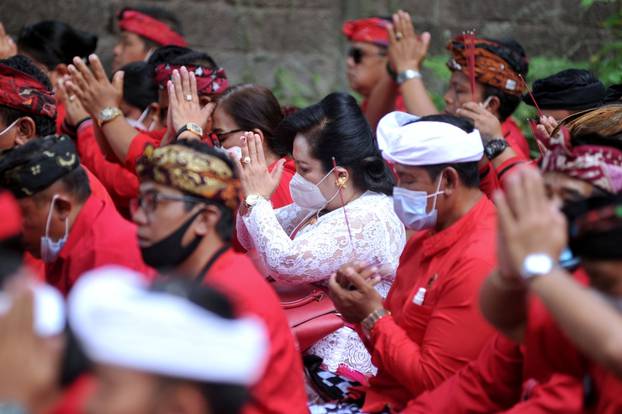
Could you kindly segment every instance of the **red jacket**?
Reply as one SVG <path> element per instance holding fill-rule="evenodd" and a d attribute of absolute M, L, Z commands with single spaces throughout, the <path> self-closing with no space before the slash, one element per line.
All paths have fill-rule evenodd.
<path fill-rule="evenodd" d="M 215 261 L 205 276 L 203 282 L 221 290 L 231 298 L 237 311 L 241 314 L 257 315 L 268 327 L 271 347 L 265 374 L 255 386 L 251 388 L 252 400 L 244 410 L 243 414 L 285 413 L 298 414 L 308 413 L 301 358 L 295 346 L 295 341 L 277 295 L 265 279 L 257 270 L 249 257 L 229 249 Z"/>
<path fill-rule="evenodd" d="M 417 233 L 408 242 L 402 256 L 395 280 L 384 305 L 393 315 L 381 319 L 373 328 L 368 346 L 372 355 L 372 361 L 378 368 L 378 374 L 370 380 L 370 387 L 367 391 L 363 412 L 379 412 L 388 404 L 395 410 L 402 410 L 407 402 L 417 395 L 438 385 L 476 357 L 491 335 L 493 331 L 479 312 L 478 299 L 480 285 L 496 264 L 496 212 L 494 206 L 487 197 L 483 196 L 471 210 L 450 227 L 438 233 L 431 230 Z M 421 299 L 421 289 L 427 290 Z"/>
<path fill-rule="evenodd" d="M 130 145 L 126 156 L 125 163 L 126 167 L 131 171 L 135 173 L 137 160 L 143 155 L 146 144 L 150 144 L 158 148 L 167 131 L 166 127 L 159 130 L 147 132 L 139 132 L 133 139 Z"/>
<path fill-rule="evenodd" d="M 68 238 L 56 261 L 45 264 L 45 275 L 46 281 L 67 295 L 74 283 L 85 272 L 106 265 L 120 265 L 150 276 L 154 272 L 143 263 L 136 236 L 136 227 L 121 217 L 111 202 L 103 200 L 92 195 L 87 200 L 78 214 L 70 230 Z"/>
<path fill-rule="evenodd" d="M 89 168 L 102 183 L 114 201 L 118 209 L 125 212 L 129 211 L 129 201 L 138 195 L 139 181 L 136 175 L 128 170 L 122 165 L 108 161 L 101 150 L 96 140 L 93 121 L 89 120 L 82 123 L 77 131 L 76 146 L 82 164 Z"/>
<path fill-rule="evenodd" d="M 520 129 L 512 117 L 508 117 L 501 125 L 502 129 L 502 133 L 505 139 L 515 152 L 522 158 L 528 160 L 530 159 L 530 150 L 529 145 L 525 137 Z"/>

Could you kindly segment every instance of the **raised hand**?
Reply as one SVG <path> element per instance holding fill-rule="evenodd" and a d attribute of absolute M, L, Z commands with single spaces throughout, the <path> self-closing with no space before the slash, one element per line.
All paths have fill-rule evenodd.
<path fill-rule="evenodd" d="M 260 135 L 252 132 L 246 132 L 241 139 L 243 144 L 242 147 L 242 159 L 235 160 L 239 173 L 244 198 L 249 195 L 259 195 L 266 199 L 270 198 L 278 186 L 282 176 L 285 160 L 281 159 L 273 170 L 269 172 L 264 153 L 262 142 Z"/>
<path fill-rule="evenodd" d="M 474 122 L 475 126 L 479 131 L 483 141 L 486 142 L 493 139 L 503 139 L 502 127 L 497 117 L 489 111 L 486 108 L 483 103 L 467 102 L 462 107 L 457 110 L 456 115 L 471 119 Z"/>
<path fill-rule="evenodd" d="M 172 79 L 168 82 L 169 108 L 168 128 L 174 133 L 188 123 L 195 123 L 205 129 L 216 105 L 211 102 L 201 108 L 198 95 L 196 77 L 194 73 L 188 71 L 186 67 L 181 67 L 181 70 L 173 70 Z"/>
<path fill-rule="evenodd" d="M 429 48 L 431 37 L 430 33 L 425 32 L 418 36 L 415 32 L 410 14 L 401 10 L 393 15 L 393 24 L 388 28 L 390 42 L 388 52 L 389 62 L 393 69 L 398 73 L 408 69 L 420 70 L 421 66 L 427 54 Z"/>
<path fill-rule="evenodd" d="M 95 54 L 89 56 L 90 69 L 81 58 L 77 57 L 73 58 L 73 64 L 68 66 L 68 68 L 71 79 L 65 83 L 68 92 L 78 98 L 86 111 L 94 118 L 98 118 L 101 111 L 107 107 L 119 107 L 121 103 L 123 95 L 123 71 L 115 72 L 112 83 L 108 78 L 101 62 Z"/>
<path fill-rule="evenodd" d="M 59 78 L 56 85 L 57 93 L 57 97 L 64 105 L 66 111 L 64 120 L 71 126 L 76 126 L 76 124 L 89 116 L 89 115 L 82 105 L 80 100 L 76 98 L 76 96 L 68 92 L 65 83 L 68 80 L 64 78 Z"/>

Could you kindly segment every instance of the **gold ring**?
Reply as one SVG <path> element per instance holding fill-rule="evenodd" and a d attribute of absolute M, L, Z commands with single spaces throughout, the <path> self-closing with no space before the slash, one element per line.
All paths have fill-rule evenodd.
<path fill-rule="evenodd" d="M 192 102 L 192 96 L 191 94 L 187 94 L 185 97 L 185 100 L 190 102 L 191 100 Z"/>
<path fill-rule="evenodd" d="M 250 157 L 246 156 L 248 157 L 244 157 L 242 161 L 243 163 L 247 165 L 251 163 L 251 161 Z"/>
<path fill-rule="evenodd" d="M 70 95 L 68 98 L 70 102 L 73 102 L 76 98 L 76 96 L 74 95 Z"/>
<path fill-rule="evenodd" d="M 400 32 L 396 32 L 395 36 L 397 41 L 401 40 L 403 38 L 403 34 Z"/>

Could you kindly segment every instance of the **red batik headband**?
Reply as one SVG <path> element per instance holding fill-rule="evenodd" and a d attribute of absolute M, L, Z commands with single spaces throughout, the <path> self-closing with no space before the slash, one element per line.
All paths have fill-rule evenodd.
<path fill-rule="evenodd" d="M 588 182 L 597 187 L 609 193 L 619 193 L 622 189 L 622 151 L 612 147 L 593 145 L 581 145 L 570 149 L 562 145 L 557 145 L 550 150 L 544 153 L 541 162 L 541 170 L 545 172 L 559 172 L 574 178 Z"/>
<path fill-rule="evenodd" d="M 388 28 L 390 24 L 388 21 L 380 18 L 368 18 L 364 19 L 352 20 L 344 22 L 342 29 L 343 34 L 352 42 L 366 42 L 375 44 L 386 47 L 389 43 Z"/>
<path fill-rule="evenodd" d="M 195 75 L 197 83 L 197 90 L 199 95 L 219 94 L 228 88 L 229 84 L 224 69 L 220 68 L 213 71 L 202 66 L 184 65 L 189 72 L 193 72 Z M 172 74 L 175 69 L 179 70 L 183 66 L 181 65 L 161 64 L 156 66 L 155 73 L 155 78 L 156 82 L 161 88 L 165 87 Z"/>
<path fill-rule="evenodd" d="M 48 89 L 39 81 L 20 71 L 0 63 L 0 104 L 14 109 L 50 118 L 55 118 L 56 114 L 56 102 L 54 92 Z"/>
<path fill-rule="evenodd" d="M 172 30 L 170 26 L 152 17 L 134 10 L 126 10 L 120 15 L 119 26 L 121 30 L 131 32 L 153 41 L 163 46 L 168 45 L 186 47 L 188 44 L 182 35 Z"/>

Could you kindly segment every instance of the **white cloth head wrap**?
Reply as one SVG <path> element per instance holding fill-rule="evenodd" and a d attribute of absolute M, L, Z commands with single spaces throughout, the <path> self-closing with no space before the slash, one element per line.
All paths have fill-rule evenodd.
<path fill-rule="evenodd" d="M 389 162 L 412 166 L 420 166 L 472 162 L 480 161 L 484 151 L 479 131 L 475 129 L 470 134 L 450 123 L 431 121 L 417 121 L 419 117 L 403 112 L 396 111 L 385 115 L 378 124 L 377 133 L 378 144 L 384 158 Z"/>
<path fill-rule="evenodd" d="M 267 356 L 268 342 L 264 326 L 257 318 L 226 319 L 208 311 L 184 298 L 167 293 L 147 290 L 147 282 L 138 274 L 122 267 L 104 267 L 81 276 L 68 297 L 69 323 L 87 354 L 95 362 L 119 366 L 158 375 L 205 382 L 251 385 L 255 383 L 263 373 Z"/>
<path fill-rule="evenodd" d="M 63 333 L 65 327 L 66 317 L 65 302 L 60 292 L 52 286 L 36 282 L 31 288 L 33 292 L 33 327 L 36 334 L 41 337 L 46 337 L 58 335 Z M 0 292 L 0 315 L 5 314 L 10 308 L 12 303 L 11 298 L 6 292 Z"/>

